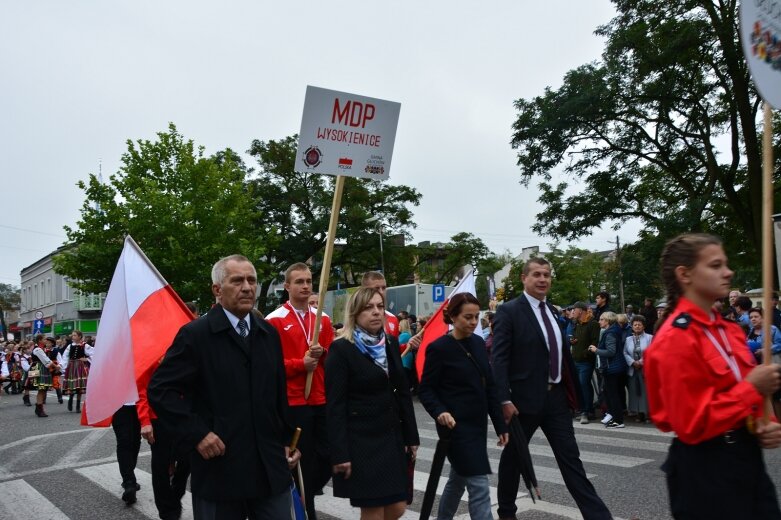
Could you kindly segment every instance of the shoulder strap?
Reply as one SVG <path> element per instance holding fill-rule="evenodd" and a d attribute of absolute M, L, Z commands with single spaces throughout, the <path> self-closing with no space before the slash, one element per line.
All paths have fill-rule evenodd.
<path fill-rule="evenodd" d="M 451 335 L 448 334 L 447 337 L 449 337 L 452 341 L 456 343 L 475 367 L 480 375 L 481 382 L 484 388 L 486 387 L 486 379 L 485 375 L 483 371 L 477 362 L 472 355 L 463 345 L 460 341 L 456 339 Z"/>

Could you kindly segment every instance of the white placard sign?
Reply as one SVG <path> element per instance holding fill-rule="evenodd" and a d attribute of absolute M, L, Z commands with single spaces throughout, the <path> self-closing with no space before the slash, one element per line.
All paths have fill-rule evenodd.
<path fill-rule="evenodd" d="M 307 88 L 295 166 L 296 171 L 384 180 L 388 180 L 400 108 L 399 103 L 309 86 Z"/>
<path fill-rule="evenodd" d="M 777 109 L 781 109 L 781 0 L 742 0 L 740 7 L 741 37 L 744 53 L 757 89 L 764 100 Z"/>

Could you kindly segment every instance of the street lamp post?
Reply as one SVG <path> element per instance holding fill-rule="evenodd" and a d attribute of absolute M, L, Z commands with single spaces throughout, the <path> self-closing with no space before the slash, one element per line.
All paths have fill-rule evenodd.
<path fill-rule="evenodd" d="M 379 239 L 381 262 L 381 272 L 385 275 L 384 262 L 383 240 L 382 235 L 382 223 L 378 216 L 373 216 L 365 221 L 371 223 L 376 223 L 379 235 Z"/>

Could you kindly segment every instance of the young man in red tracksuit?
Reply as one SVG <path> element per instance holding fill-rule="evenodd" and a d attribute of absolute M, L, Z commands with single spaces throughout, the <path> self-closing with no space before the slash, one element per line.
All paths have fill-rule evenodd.
<path fill-rule="evenodd" d="M 290 297 L 289 301 L 268 315 L 266 319 L 278 332 L 281 340 L 287 383 L 287 395 L 292 425 L 302 429 L 299 442 L 307 515 L 310 520 L 316 520 L 314 497 L 330 479 L 331 469 L 326 427 L 326 403 L 324 381 L 324 364 L 328 349 L 334 338 L 333 328 L 329 317 L 323 313 L 317 342 L 312 344 L 317 311 L 310 306 L 308 300 L 312 292 L 312 274 L 306 263 L 296 263 L 286 269 L 284 286 Z M 308 373 L 313 373 L 310 397 L 305 398 L 305 386 Z"/>

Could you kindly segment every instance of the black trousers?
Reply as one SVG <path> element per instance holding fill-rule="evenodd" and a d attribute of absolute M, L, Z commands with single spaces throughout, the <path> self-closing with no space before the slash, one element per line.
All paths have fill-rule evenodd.
<path fill-rule="evenodd" d="M 775 488 L 766 471 L 762 451 L 755 438 L 743 428 L 726 438 L 721 436 L 696 445 L 688 445 L 674 439 L 662 469 L 666 474 L 672 516 L 678 520 L 713 519 L 717 518 L 779 520 L 781 516 Z"/>
<path fill-rule="evenodd" d="M 620 423 L 624 422 L 623 412 L 626 406 L 625 394 L 626 380 L 626 374 L 605 374 L 605 398 L 609 413 L 611 414 L 615 422 Z"/>
<path fill-rule="evenodd" d="M 244 520 L 248 518 L 252 520 L 282 520 L 290 517 L 291 498 L 290 493 L 287 491 L 279 495 L 261 499 L 225 501 L 210 501 L 193 495 L 194 520 Z"/>
<path fill-rule="evenodd" d="M 535 415 L 520 415 L 519 420 L 527 439 L 531 439 L 537 428 L 541 428 L 551 447 L 567 488 L 574 499 L 585 520 L 611 520 L 612 516 L 587 477 L 580 458 L 572 424 L 572 416 L 567 403 L 566 391 L 563 385 L 554 385 L 547 394 L 542 412 Z M 503 517 L 512 517 L 517 509 L 515 502 L 520 482 L 520 471 L 517 457 L 512 450 L 504 449 L 501 455 L 498 472 L 498 516 Z M 513 391 L 513 401 L 521 399 L 519 391 Z"/>
<path fill-rule="evenodd" d="M 327 439 L 326 422 L 326 405 L 310 406 L 291 406 L 289 414 L 292 425 L 302 429 L 298 447 L 302 453 L 301 466 L 304 482 L 305 504 L 309 520 L 317 520 L 314 502 L 315 493 L 320 491 L 330 479 L 332 473 Z M 292 475 L 298 485 L 298 472 L 294 468 Z"/>
<path fill-rule="evenodd" d="M 115 412 L 112 419 L 112 427 L 115 434 L 117 445 L 116 451 L 119 468 L 123 481 L 122 483 L 123 487 L 136 484 L 136 478 L 134 472 L 136 465 L 141 443 L 140 428 L 140 423 L 137 414 L 135 405 L 125 405 Z"/>
<path fill-rule="evenodd" d="M 175 446 L 173 438 L 162 426 L 158 420 L 152 420 L 154 442 L 151 446 L 151 459 L 152 483 L 155 503 L 161 519 L 174 518 L 181 509 L 181 498 L 185 494 L 187 482 L 190 472 L 190 466 L 188 458 L 177 460 Z"/>

